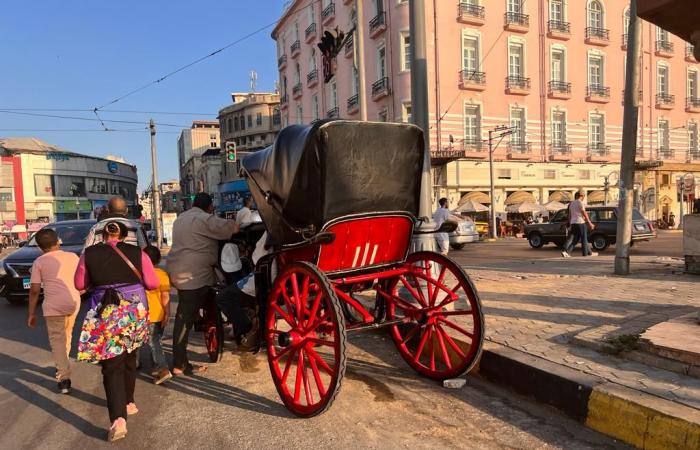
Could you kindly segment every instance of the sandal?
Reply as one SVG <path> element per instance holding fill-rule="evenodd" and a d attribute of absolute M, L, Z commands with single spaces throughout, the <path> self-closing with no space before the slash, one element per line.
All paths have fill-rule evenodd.
<path fill-rule="evenodd" d="M 135 403 L 131 402 L 133 403 L 128 403 L 126 407 L 127 413 L 127 415 L 134 415 L 138 413 L 140 411 L 139 410 L 135 404 Z"/>
<path fill-rule="evenodd" d="M 122 418 L 117 418 L 114 422 L 110 428 L 108 434 L 107 441 L 111 442 L 125 438 L 127 434 L 126 421 Z"/>
<path fill-rule="evenodd" d="M 207 366 L 203 366 L 194 364 L 190 364 L 188 363 L 184 369 L 173 367 L 171 373 L 175 376 L 181 376 L 186 375 L 190 376 L 193 375 L 198 375 L 202 374 L 207 371 Z"/>

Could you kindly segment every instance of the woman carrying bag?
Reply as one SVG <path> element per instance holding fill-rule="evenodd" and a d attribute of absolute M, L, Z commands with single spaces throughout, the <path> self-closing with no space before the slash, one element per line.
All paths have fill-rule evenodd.
<path fill-rule="evenodd" d="M 134 402 L 137 356 L 137 350 L 148 337 L 148 305 L 145 289 L 156 289 L 159 285 L 159 280 L 147 255 L 139 247 L 122 242 L 127 236 L 126 226 L 116 221 L 106 223 L 103 232 L 103 242 L 86 248 L 81 256 L 74 282 L 79 291 L 90 289 L 89 310 L 83 323 L 78 347 L 78 360 L 94 363 L 99 363 L 102 367 L 103 383 L 105 390 L 111 426 L 108 433 L 108 441 L 114 441 L 126 436 L 126 417 L 139 412 Z"/>

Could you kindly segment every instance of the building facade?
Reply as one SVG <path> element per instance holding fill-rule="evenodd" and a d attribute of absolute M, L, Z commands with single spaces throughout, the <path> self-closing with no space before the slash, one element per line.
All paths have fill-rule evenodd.
<path fill-rule="evenodd" d="M 187 210 L 191 205 L 192 197 L 197 193 L 206 191 L 204 178 L 200 169 L 203 163 L 202 157 L 207 151 L 220 149 L 219 121 L 193 121 L 191 128 L 182 130 L 178 139 L 178 152 L 181 196 L 182 208 Z"/>
<path fill-rule="evenodd" d="M 256 151 L 273 144 L 281 125 L 281 118 L 279 106 L 280 95 L 276 93 L 231 93 L 232 104 L 220 110 L 218 115 L 220 127 L 221 139 L 224 149 L 227 142 L 232 142 L 236 144 L 237 151 L 241 156 L 246 153 Z M 228 182 L 238 179 L 240 165 L 227 163 L 225 159 L 225 152 L 222 152 L 222 182 Z"/>
<path fill-rule="evenodd" d="M 0 138 L 0 224 L 5 229 L 15 227 L 20 230 L 34 231 L 48 222 L 84 218 L 94 218 L 112 196 L 121 195 L 126 199 L 131 211 L 135 214 L 137 210 L 137 184 L 138 180 L 136 167 L 117 158 L 108 159 L 79 154 L 34 138 Z"/>
<path fill-rule="evenodd" d="M 160 183 L 159 187 L 161 199 L 161 206 L 162 212 L 175 213 L 181 211 L 181 194 L 179 182 L 176 180 L 170 180 L 165 182 Z"/>
<path fill-rule="evenodd" d="M 621 153 L 624 81 L 629 2 L 621 0 L 584 0 L 573 2 L 562 0 L 427 0 L 426 5 L 430 140 L 437 197 L 446 195 L 458 201 L 467 194 L 489 191 L 480 171 L 488 159 L 488 131 L 503 125 L 513 130 L 502 142 L 494 141 L 496 209 L 502 211 L 510 196 L 521 191 L 544 203 L 557 192 L 583 188 L 599 197 L 606 178 L 614 180 Z M 271 36 L 276 40 L 283 124 L 304 123 L 328 117 L 359 118 L 359 102 L 366 101 L 369 120 L 411 121 L 410 74 L 411 55 L 408 2 L 400 0 L 363 0 L 364 17 L 357 17 L 354 0 L 296 1 L 287 7 Z M 646 169 L 638 174 L 637 195 L 640 207 L 649 218 L 660 218 L 663 208 L 680 213 L 672 181 L 689 172 L 700 178 L 700 148 L 697 134 L 700 118 L 699 68 L 687 43 L 644 21 L 642 43 L 639 133 L 637 159 Z M 335 60 L 336 74 L 328 84 L 323 81 L 321 56 L 316 46 L 324 30 L 348 31 L 360 20 L 364 27 L 364 49 L 356 49 L 351 36 Z M 356 52 L 364 51 L 366 92 L 359 96 Z M 618 193 L 613 188 L 609 198 L 614 201 Z"/>

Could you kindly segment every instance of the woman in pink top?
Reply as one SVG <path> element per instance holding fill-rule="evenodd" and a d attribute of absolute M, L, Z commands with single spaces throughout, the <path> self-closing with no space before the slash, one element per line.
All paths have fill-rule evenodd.
<path fill-rule="evenodd" d="M 121 297 L 134 303 L 139 302 L 144 306 L 140 310 L 146 312 L 148 305 L 145 289 L 152 290 L 158 288 L 160 283 L 149 257 L 140 248 L 123 242 L 128 232 L 120 222 L 114 221 L 105 225 L 103 233 L 103 242 L 87 248 L 81 256 L 75 276 L 75 287 L 80 290 L 92 290 L 89 301 L 91 311 L 98 309 L 105 294 L 112 290 L 118 291 Z M 140 343 L 128 342 L 124 339 L 113 339 L 111 334 L 101 350 L 100 360 L 111 425 L 107 439 L 111 441 L 125 437 L 127 432 L 126 425 L 126 416 L 136 414 L 138 410 L 134 402 L 137 355 L 136 348 Z M 97 328 L 89 332 L 84 329 L 81 335 L 81 343 L 87 342 L 101 332 Z M 118 325 L 124 325 L 121 318 Z M 130 316 L 130 320 L 139 320 Z"/>

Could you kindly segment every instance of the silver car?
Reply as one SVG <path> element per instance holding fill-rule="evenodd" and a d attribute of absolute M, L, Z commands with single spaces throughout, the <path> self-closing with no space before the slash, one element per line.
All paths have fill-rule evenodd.
<path fill-rule="evenodd" d="M 465 244 L 479 241 L 479 235 L 476 229 L 476 225 L 470 218 L 460 217 L 451 214 L 450 220 L 457 222 L 457 227 L 455 231 L 449 234 L 449 239 L 450 245 L 455 251 L 463 248 Z"/>

